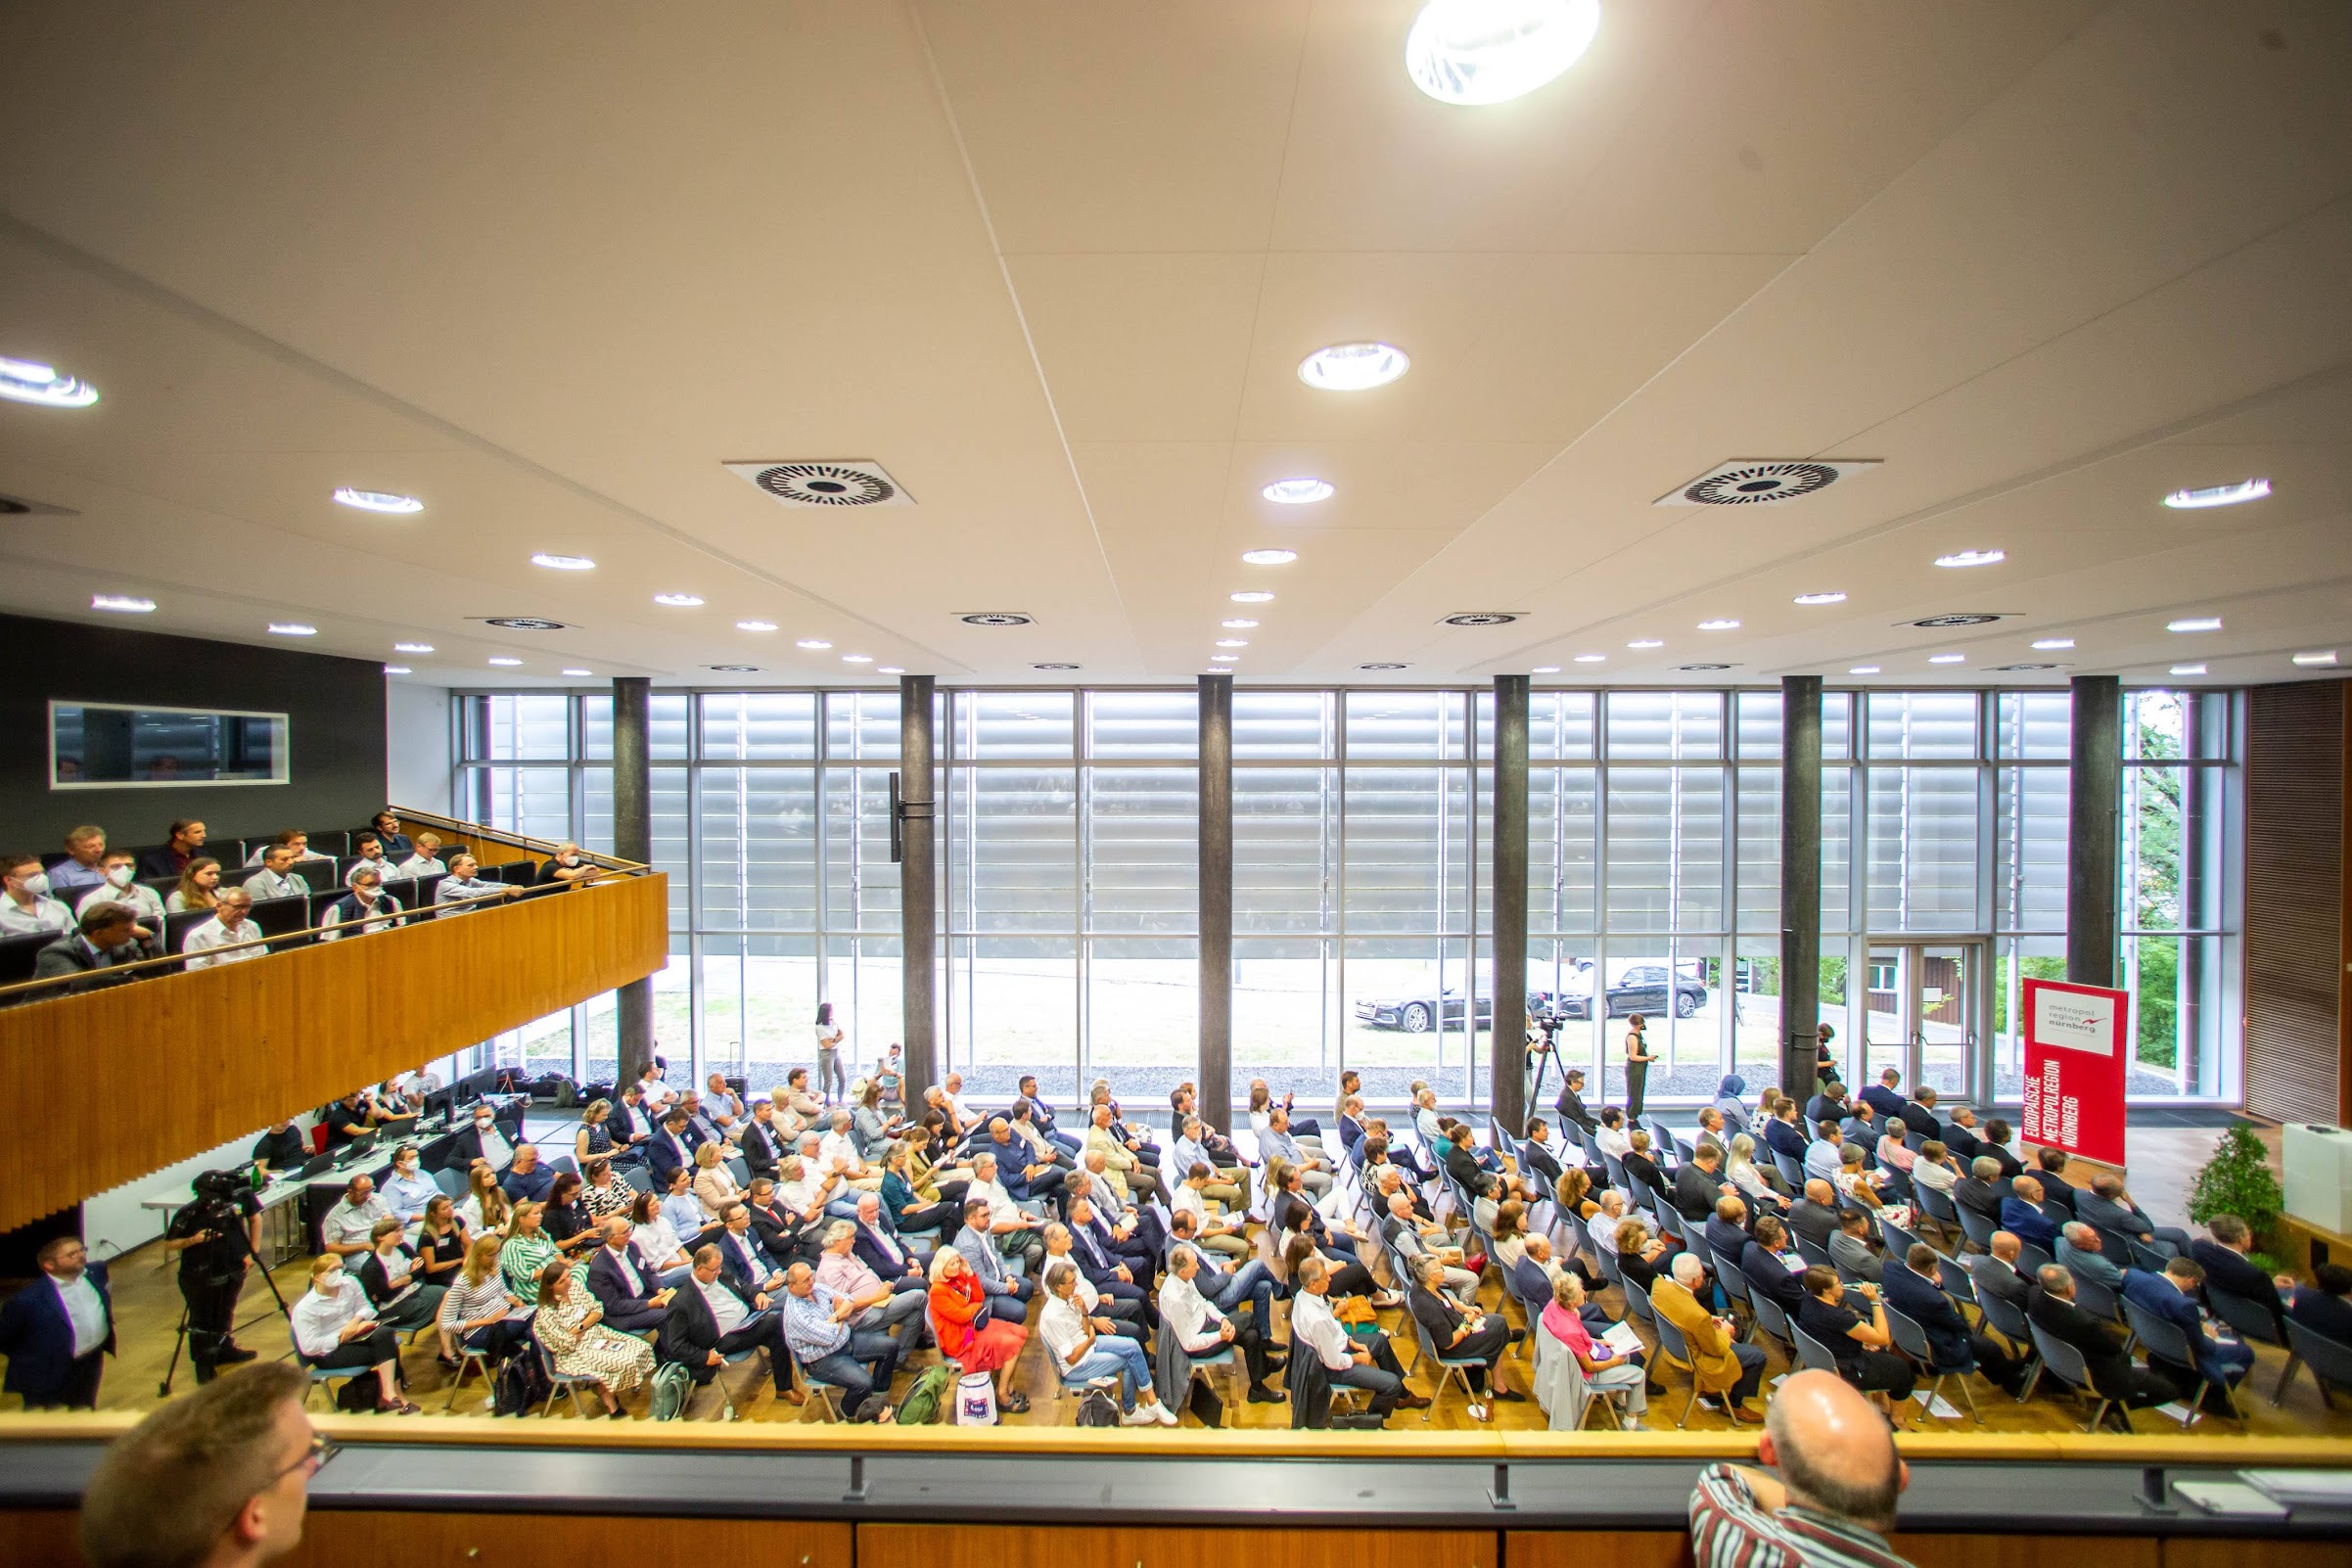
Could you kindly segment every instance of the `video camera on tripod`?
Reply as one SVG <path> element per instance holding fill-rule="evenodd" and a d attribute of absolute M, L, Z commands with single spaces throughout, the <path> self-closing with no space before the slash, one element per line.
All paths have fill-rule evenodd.
<path fill-rule="evenodd" d="M 216 1366 L 253 1357 L 233 1343 L 234 1315 L 249 1263 L 258 1264 L 246 1222 L 260 1210 L 248 1170 L 237 1169 L 200 1173 L 192 1181 L 193 1200 L 174 1213 L 164 1231 L 167 1241 L 181 1242 L 178 1284 L 184 1304 L 179 1339 L 160 1390 L 167 1398 L 183 1343 L 202 1382 L 208 1380 Z M 283 1314 L 287 1306 L 264 1268 L 260 1271 Z"/>

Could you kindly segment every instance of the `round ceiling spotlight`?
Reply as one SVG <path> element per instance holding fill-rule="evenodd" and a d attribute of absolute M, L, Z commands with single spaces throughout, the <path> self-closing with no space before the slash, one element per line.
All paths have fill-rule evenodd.
<path fill-rule="evenodd" d="M 701 607 L 706 601 L 700 596 L 689 593 L 660 593 L 653 596 L 653 602 L 660 606 L 677 608 Z"/>
<path fill-rule="evenodd" d="M 318 634 L 318 628 L 311 624 L 300 623 L 271 623 L 267 629 L 271 634 L 301 637 L 314 636 Z"/>
<path fill-rule="evenodd" d="M 1485 612 L 1481 613 L 1461 613 L 1444 618 L 1441 623 L 1460 627 L 1487 627 L 1510 624 L 1522 618 L 1519 613 Z"/>
<path fill-rule="evenodd" d="M 746 620 L 735 623 L 736 629 L 748 632 L 766 633 L 779 629 L 776 623 L 759 620 Z"/>
<path fill-rule="evenodd" d="M 1792 602 L 1799 606 L 1811 607 L 1831 605 L 1845 602 L 1848 596 L 1843 591 L 1822 591 L 1806 593 L 1795 596 Z"/>
<path fill-rule="evenodd" d="M 566 628 L 566 623 L 541 618 L 522 617 L 486 618 L 485 623 L 506 629 L 543 631 Z"/>
<path fill-rule="evenodd" d="M 1356 668 L 1364 671 L 1392 671 L 1405 669 L 1409 668 L 1408 664 L 1396 662 L 1369 662 L 1360 664 Z"/>
<path fill-rule="evenodd" d="M 547 569 L 571 572 L 581 572 L 595 569 L 596 564 L 591 558 L 541 552 L 533 554 L 530 558 L 531 564 Z"/>
<path fill-rule="evenodd" d="M 1256 566 L 1275 566 L 1291 564 L 1297 560 L 1297 551 L 1279 548 L 1246 550 L 1241 557 L 1244 563 Z"/>
<path fill-rule="evenodd" d="M 1230 664 L 1239 663 L 1240 655 L 1222 654 L 1211 656 L 1210 662 L 1218 664 Z"/>
<path fill-rule="evenodd" d="M 2302 652 L 2291 655 L 2291 663 L 2298 668 L 2329 668 L 2338 665 L 2338 653 L 2334 650 Z"/>
<path fill-rule="evenodd" d="M 1605 662 L 1606 655 L 1594 654 L 1574 656 L 1574 662 L 1580 664 L 1594 664 Z"/>
<path fill-rule="evenodd" d="M 394 652 L 409 654 L 430 654 L 436 651 L 434 645 L 418 642 L 401 642 L 394 645 Z"/>
<path fill-rule="evenodd" d="M 721 672 L 757 672 L 760 667 L 732 664 L 711 665 L 706 668 L 712 670 Z"/>
<path fill-rule="evenodd" d="M 338 503 L 355 509 L 383 514 L 413 514 L 423 510 L 422 500 L 408 495 L 345 486 L 336 489 L 331 497 Z"/>
<path fill-rule="evenodd" d="M 157 607 L 156 602 L 149 598 L 130 595 L 97 594 L 92 596 L 91 605 L 92 610 L 127 613 L 152 613 Z"/>
<path fill-rule="evenodd" d="M 875 672 L 888 675 L 903 675 L 907 672 L 902 667 L 878 667 Z"/>
<path fill-rule="evenodd" d="M 1994 565 L 2006 561 L 2006 553 L 1998 549 L 1968 549 L 1937 557 L 1933 564 L 1939 568 L 1958 569 Z"/>
<path fill-rule="evenodd" d="M 1907 623 L 1913 626 L 1925 629 L 1946 629 L 1991 623 L 2003 619 L 2000 615 L 1992 613 L 1952 613 L 1922 618 Z"/>
<path fill-rule="evenodd" d="M 1229 602 L 1245 604 L 1260 604 L 1273 602 L 1275 595 L 1269 591 L 1260 590 L 1243 590 L 1229 594 Z"/>
<path fill-rule="evenodd" d="M 1249 645 L 1247 639 L 1233 638 L 1218 639 L 1215 645 L 1220 648 L 1241 648 Z"/>
<path fill-rule="evenodd" d="M 1299 477 L 1272 482 L 1262 487 L 1261 494 L 1266 500 L 1283 505 L 1308 505 L 1330 498 L 1335 492 L 1335 486 L 1320 478 Z"/>
<path fill-rule="evenodd" d="M 2161 503 L 2168 508 L 2192 510 L 2236 505 L 2266 497 L 2271 493 L 2271 484 L 2267 478 L 2251 478 L 2235 484 L 2201 488 L 2183 488 L 2166 495 Z"/>
<path fill-rule="evenodd" d="M 73 377 L 61 375 L 54 367 L 38 362 L 0 357 L 0 397 L 48 407 L 74 408 L 90 406 L 99 399 L 96 388 Z"/>
<path fill-rule="evenodd" d="M 1949 653 L 1930 656 L 1928 662 L 1933 665 L 1954 665 L 1965 662 L 1965 654 Z"/>
<path fill-rule="evenodd" d="M 1034 663 L 1032 669 L 1046 671 L 1060 671 L 1077 670 L 1082 668 L 1081 664 L 1066 662 Z"/>
<path fill-rule="evenodd" d="M 404 675 L 412 672 L 409 667 L 391 665 L 385 665 L 382 672 L 388 675 Z"/>
<path fill-rule="evenodd" d="M 873 663 L 872 656 L 848 654 L 841 656 L 844 663 L 862 665 Z"/>
<path fill-rule="evenodd" d="M 1561 667 L 1557 666 L 1533 667 L 1531 673 L 1538 674 L 1555 674 L 1561 672 Z"/>
<path fill-rule="evenodd" d="M 575 677 L 588 677 L 592 675 L 592 671 L 587 669 L 563 669 L 560 673 L 566 676 Z"/>
<path fill-rule="evenodd" d="M 1230 629 L 1250 629 L 1259 626 L 1260 623 L 1255 620 L 1243 618 L 1223 620 L 1221 623 L 1222 627 Z"/>
<path fill-rule="evenodd" d="M 1314 389 L 1349 392 L 1372 390 L 1398 380 L 1409 368 L 1409 357 L 1403 349 L 1381 342 L 1357 342 L 1330 346 L 1314 351 L 1301 361 L 1296 371 L 1300 380 Z"/>
<path fill-rule="evenodd" d="M 2178 665 L 2170 667 L 2169 673 L 2176 676 L 2201 676 L 2207 674 L 2207 668 L 2203 663 Z"/>
<path fill-rule="evenodd" d="M 1718 632 L 1738 629 L 1742 623 L 1733 619 L 1718 619 L 1699 623 L 1696 629 L 1709 632 Z"/>
<path fill-rule="evenodd" d="M 956 617 L 962 623 L 971 625 L 985 627 L 1007 627 L 1034 624 L 1034 617 L 1025 613 L 1005 612 L 962 613 Z"/>
<path fill-rule="evenodd" d="M 1599 0 L 1429 0 L 1407 36 L 1406 63 L 1408 74 L 1420 91 L 1441 102 L 1464 106 L 1486 106 L 1509 101 L 1541 88 L 1567 70 L 1590 49 L 1600 22 Z"/>

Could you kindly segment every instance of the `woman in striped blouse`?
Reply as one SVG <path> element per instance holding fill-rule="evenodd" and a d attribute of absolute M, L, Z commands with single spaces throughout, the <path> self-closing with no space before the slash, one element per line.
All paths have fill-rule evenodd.
<path fill-rule="evenodd" d="M 458 1274 L 442 1300 L 437 1321 L 441 1347 L 441 1364 L 456 1367 L 459 1347 L 487 1351 L 493 1362 L 505 1355 L 527 1324 L 522 1298 L 510 1289 L 500 1268 L 501 1238 L 485 1234 L 474 1239 Z"/>

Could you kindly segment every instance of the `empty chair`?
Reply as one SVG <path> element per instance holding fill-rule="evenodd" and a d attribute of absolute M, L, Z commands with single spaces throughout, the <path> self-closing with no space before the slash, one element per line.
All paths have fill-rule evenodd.
<path fill-rule="evenodd" d="M 1822 1370 L 1836 1374 L 1838 1369 L 1834 1356 L 1826 1346 L 1802 1329 L 1791 1326 L 1799 1360 L 1804 1369 Z"/>
<path fill-rule="evenodd" d="M 2271 1398 L 2274 1406 L 2279 1405 L 2299 1366 L 2309 1364 L 2325 1407 L 2331 1409 L 2330 1384 L 2352 1388 L 2352 1347 L 2327 1337 L 2290 1317 L 2286 1324 L 2289 1355 Z"/>
<path fill-rule="evenodd" d="M 1772 1339 L 1785 1349 L 1793 1347 L 1793 1328 L 1787 1316 L 1773 1299 L 1762 1293 L 1751 1293 L 1750 1302 L 1756 1332 Z"/>
<path fill-rule="evenodd" d="M 1773 1161 L 1776 1170 L 1790 1191 L 1801 1191 L 1805 1183 L 1805 1176 L 1802 1167 L 1797 1160 L 1776 1149 L 1772 1151 Z"/>
<path fill-rule="evenodd" d="M 1795 1236 L 1794 1241 L 1797 1252 L 1810 1266 L 1834 1268 L 1834 1265 L 1825 1247 L 1804 1236 Z"/>
<path fill-rule="evenodd" d="M 1992 1236 L 1998 1227 L 1993 1218 L 1976 1210 L 1956 1206 L 1959 1222 L 1964 1237 L 1980 1251 L 1990 1251 Z"/>

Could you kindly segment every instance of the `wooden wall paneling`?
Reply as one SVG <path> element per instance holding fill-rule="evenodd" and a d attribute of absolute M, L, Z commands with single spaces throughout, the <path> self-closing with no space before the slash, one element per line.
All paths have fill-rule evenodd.
<path fill-rule="evenodd" d="M 2346 1004 L 2346 963 L 2352 959 L 2345 923 L 2347 774 L 2347 704 L 2352 682 L 2329 681 L 2255 687 L 2248 693 L 2243 936 L 2244 1098 L 2248 1112 L 2283 1121 L 2340 1122 L 2346 1118 L 2347 1051 L 2352 1045 L 2352 1015 Z"/>
<path fill-rule="evenodd" d="M 1691 1568 L 1693 1561 L 1689 1537 L 1686 1531 L 1513 1531 L 1504 1533 L 1504 1568 Z"/>
<path fill-rule="evenodd" d="M 941 1568 L 968 1564 L 1052 1564 L 1054 1568 L 1498 1568 L 1499 1538 L 1494 1530 L 1251 1529 L 1121 1527 L 1085 1528 L 975 1525 L 912 1525 L 859 1524 L 856 1529 L 857 1568 Z"/>
<path fill-rule="evenodd" d="M 668 961 L 667 877 L 656 874 L 607 881 L 578 890 L 223 966 L 0 1010 L 0 1092 L 14 1105 L 111 1107 L 107 1114 L 29 1118 L 0 1145 L 0 1230 L 9 1229 L 431 1058 L 447 1054 L 661 969 Z"/>
<path fill-rule="evenodd" d="M 479 1564 L 509 1568 L 547 1562 L 596 1562 L 611 1556 L 614 1542 L 625 1540 L 627 1568 L 710 1568 L 714 1564 L 759 1564 L 762 1568 L 854 1568 L 852 1528 L 848 1523 L 711 1518 L 666 1520 L 644 1515 L 615 1516 L 313 1510 L 306 1514 L 301 1542 L 290 1554 L 274 1560 L 291 1568 L 349 1568 L 353 1564 Z M 69 1510 L 0 1511 L 0 1563 L 85 1568 L 74 1540 L 78 1515 Z"/>
<path fill-rule="evenodd" d="M 2340 1541 L 2290 1541 L 2207 1537 L 2170 1537 L 2162 1542 L 2162 1568 L 2246 1568 L 2258 1562 L 2261 1568 L 2341 1568 L 2352 1556 L 2352 1547 Z"/>
<path fill-rule="evenodd" d="M 1916 1568 L 2077 1568 L 2087 1560 L 2095 1560 L 2100 1568 L 2161 1568 L 2162 1543 L 2153 1537 L 2099 1536 L 2093 1538 L 2008 1533 L 1963 1534 L 1914 1534 L 1897 1531 L 1890 1539 L 1893 1549 Z M 1988 1525 L 1999 1523 L 1988 1511 Z"/>
<path fill-rule="evenodd" d="M 0 1510 L 0 1563 L 16 1565 L 43 1564 L 45 1568 L 84 1568 L 84 1561 L 75 1543 L 77 1513 L 68 1509 L 26 1509 L 23 1510 Z"/>

